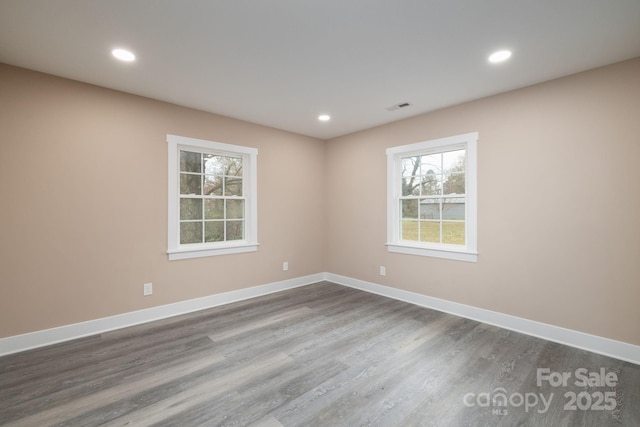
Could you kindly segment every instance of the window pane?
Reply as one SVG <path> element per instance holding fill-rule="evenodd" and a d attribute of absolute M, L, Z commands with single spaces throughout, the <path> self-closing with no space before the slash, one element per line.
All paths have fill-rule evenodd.
<path fill-rule="evenodd" d="M 465 245 L 465 222 L 446 222 L 446 221 L 442 223 L 443 243 L 450 244 Z"/>
<path fill-rule="evenodd" d="M 225 177 L 225 189 L 224 194 L 227 196 L 242 196 L 242 178 L 232 177 Z"/>
<path fill-rule="evenodd" d="M 424 221 L 420 221 L 420 241 L 425 242 L 440 243 L 440 222 Z"/>
<path fill-rule="evenodd" d="M 412 176 L 408 177 L 403 177 L 402 182 L 402 196 L 419 195 L 420 190 L 421 178 L 420 176 Z"/>
<path fill-rule="evenodd" d="M 465 220 L 465 198 L 450 198 L 444 200 L 442 211 L 442 216 L 443 220 Z"/>
<path fill-rule="evenodd" d="M 202 219 L 202 200 L 200 199 L 180 198 L 180 220 L 193 220 Z"/>
<path fill-rule="evenodd" d="M 418 200 L 401 200 L 401 215 L 402 219 L 409 219 L 407 218 L 418 219 Z"/>
<path fill-rule="evenodd" d="M 443 153 L 443 159 L 444 171 L 445 173 L 458 172 L 465 172 L 465 149 L 447 152 Z"/>
<path fill-rule="evenodd" d="M 240 177 L 242 177 L 242 158 L 229 157 L 225 157 L 225 165 L 226 163 L 225 175 Z"/>
<path fill-rule="evenodd" d="M 445 176 L 445 181 L 443 187 L 445 195 L 450 194 L 465 194 L 465 173 L 455 173 Z"/>
<path fill-rule="evenodd" d="M 420 157 L 418 156 L 412 157 L 402 158 L 402 177 L 406 177 L 418 175 L 420 174 Z"/>
<path fill-rule="evenodd" d="M 223 158 L 224 157 L 210 154 L 203 155 L 204 171 L 205 174 L 214 175 L 224 175 L 224 163 Z"/>
<path fill-rule="evenodd" d="M 205 242 L 215 242 L 224 241 L 224 221 L 205 221 Z"/>
<path fill-rule="evenodd" d="M 196 152 L 180 151 L 180 172 L 190 172 L 201 173 L 201 154 Z"/>
<path fill-rule="evenodd" d="M 440 203 L 441 199 L 420 199 L 420 219 L 429 219 L 440 220 Z"/>
<path fill-rule="evenodd" d="M 402 196 L 414 195 L 418 195 L 420 190 L 419 186 L 421 181 L 420 174 L 420 156 L 401 158 L 402 166 Z"/>
<path fill-rule="evenodd" d="M 204 195 L 209 195 L 222 196 L 222 176 L 204 175 Z"/>
<path fill-rule="evenodd" d="M 244 237 L 244 221 L 227 221 L 226 224 L 227 241 L 238 240 L 242 240 Z"/>
<path fill-rule="evenodd" d="M 421 185 L 421 195 L 441 195 L 442 185 L 441 179 L 441 175 L 437 175 L 430 172 L 422 178 Z"/>
<path fill-rule="evenodd" d="M 224 199 L 205 199 L 204 204 L 205 202 L 205 219 L 224 219 Z"/>
<path fill-rule="evenodd" d="M 180 194 L 183 194 L 201 195 L 201 183 L 202 175 L 180 173 Z"/>
<path fill-rule="evenodd" d="M 439 152 L 438 154 L 425 155 L 421 156 L 421 163 L 420 167 L 421 175 L 425 176 L 429 174 L 434 174 L 438 175 L 442 173 L 441 165 L 442 161 L 442 156 Z"/>
<path fill-rule="evenodd" d="M 202 222 L 181 222 L 180 225 L 180 243 L 183 244 L 202 243 Z"/>
<path fill-rule="evenodd" d="M 401 239 L 403 240 L 418 241 L 418 221 L 414 220 L 403 220 L 401 224 Z"/>
<path fill-rule="evenodd" d="M 237 200 L 229 199 L 225 201 L 227 205 L 226 216 L 227 219 L 244 219 L 244 200 Z"/>

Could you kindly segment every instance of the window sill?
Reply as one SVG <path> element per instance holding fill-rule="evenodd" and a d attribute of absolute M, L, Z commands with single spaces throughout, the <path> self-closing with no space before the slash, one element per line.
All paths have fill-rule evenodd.
<path fill-rule="evenodd" d="M 184 248 L 169 250 L 168 252 L 168 258 L 170 261 L 175 260 L 187 259 L 205 257 L 240 253 L 253 252 L 257 251 L 259 244 L 255 243 L 242 242 L 242 243 L 217 247 L 210 247 Z"/>
<path fill-rule="evenodd" d="M 432 257 L 470 262 L 477 262 L 478 253 L 474 252 L 455 248 L 433 248 L 417 245 L 413 245 L 402 243 L 386 243 L 389 252 Z"/>

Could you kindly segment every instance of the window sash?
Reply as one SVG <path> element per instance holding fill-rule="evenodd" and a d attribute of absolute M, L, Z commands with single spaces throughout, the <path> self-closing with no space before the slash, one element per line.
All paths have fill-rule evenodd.
<path fill-rule="evenodd" d="M 252 251 L 257 250 L 257 189 L 256 162 L 258 150 L 254 148 L 220 143 L 173 135 L 166 135 L 169 146 L 169 175 L 168 252 L 170 260 Z M 242 163 L 242 173 L 230 174 L 226 171 L 220 174 L 216 174 L 206 168 L 205 156 L 217 156 L 240 159 Z M 226 184 L 227 178 L 236 178 L 242 181 L 240 188 L 229 192 L 222 191 L 218 194 L 204 195 L 204 181 L 207 176 L 217 176 L 222 178 L 222 189 Z M 201 200 L 199 217 L 189 218 L 181 218 L 181 204 L 182 200 Z M 200 176 L 200 190 L 181 195 L 180 180 L 182 175 Z M 181 150 L 200 155 L 200 166 L 193 171 L 187 170 L 186 166 L 181 167 Z M 201 230 L 195 232 L 198 242 L 189 242 L 181 241 L 181 228 L 187 227 L 182 224 L 198 224 Z M 222 217 L 207 217 L 207 200 L 219 200 L 223 202 Z M 207 242 L 207 228 L 210 236 L 220 235 L 214 223 L 221 223 L 223 239 L 210 238 Z M 230 203 L 240 202 L 241 215 L 237 210 L 230 212 Z M 231 233 L 236 233 L 231 240 Z"/>
<path fill-rule="evenodd" d="M 231 155 L 210 150 L 197 149 L 193 147 L 178 146 L 179 154 L 179 179 L 180 193 L 178 201 L 179 205 L 179 214 L 178 241 L 179 247 L 188 245 L 245 240 L 244 231 L 244 221 L 245 217 L 244 206 L 246 201 L 245 194 L 246 171 L 243 166 L 246 155 Z M 217 218 L 207 218 L 207 204 L 204 200 L 220 200 L 222 204 L 222 216 Z M 183 204 L 184 200 L 200 200 L 195 205 L 195 212 L 200 214 L 193 218 L 183 218 Z M 188 186 L 184 192 L 182 181 L 184 177 L 191 177 L 196 178 L 198 193 L 190 192 Z M 228 218 L 230 201 L 241 201 L 242 210 L 241 215 Z M 220 179 L 220 189 L 213 194 L 206 194 L 206 183 L 207 177 L 213 177 L 213 183 Z M 229 178 L 233 178 L 230 182 L 240 182 L 240 191 L 236 188 L 229 191 L 227 185 Z M 220 159 L 219 164 L 210 165 L 209 160 Z M 189 158 L 193 160 L 198 157 L 197 164 L 188 162 Z M 240 223 L 240 234 L 233 230 Z M 215 170 L 216 166 L 224 169 Z M 235 165 L 235 173 L 232 172 Z"/>
<path fill-rule="evenodd" d="M 477 207 L 476 196 L 477 186 L 476 179 L 477 145 L 478 133 L 470 133 L 451 137 L 388 148 L 387 155 L 388 201 L 387 244 L 389 251 L 477 262 Z M 439 194 L 422 194 L 422 189 L 416 194 L 403 194 L 403 178 L 414 176 L 411 171 L 403 171 L 403 162 L 414 157 L 446 153 L 459 150 L 465 150 L 464 176 L 465 194 L 444 194 L 444 179 L 442 179 Z M 445 218 L 442 212 L 442 205 L 447 204 L 448 199 L 457 199 L 457 203 L 464 204 L 464 219 Z M 438 221 L 420 217 L 420 200 L 429 200 L 438 203 Z M 422 226 L 438 223 L 438 242 L 421 240 Z M 418 206 L 415 218 L 403 217 L 402 202 L 415 199 Z M 403 226 L 417 226 L 418 238 L 414 240 L 405 238 L 409 234 L 404 234 Z M 444 229 L 448 228 L 447 232 L 464 222 L 464 231 L 458 230 L 458 236 L 444 237 Z M 448 176 L 446 168 L 441 167 L 437 171 L 442 178 Z M 460 233 L 464 238 L 464 244 L 458 241 Z M 425 176 L 423 171 L 416 177 Z"/>

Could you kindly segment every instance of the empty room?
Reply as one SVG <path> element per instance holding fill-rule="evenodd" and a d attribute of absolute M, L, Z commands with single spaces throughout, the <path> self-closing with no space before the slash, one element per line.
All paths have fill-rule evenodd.
<path fill-rule="evenodd" d="M 258 0 L 0 0 L 0 426 L 513 426 L 639 426 L 640 420 L 640 2 L 636 0 L 444 1 L 422 0 L 322 1 Z"/>

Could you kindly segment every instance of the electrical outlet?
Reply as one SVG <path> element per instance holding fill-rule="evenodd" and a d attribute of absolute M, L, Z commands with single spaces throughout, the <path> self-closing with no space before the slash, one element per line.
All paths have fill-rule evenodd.
<path fill-rule="evenodd" d="M 283 261 L 283 265 L 282 267 L 283 271 L 288 271 L 289 266 L 287 261 L 285 261 L 284 263 Z"/>
<path fill-rule="evenodd" d="M 145 283 L 143 286 L 143 295 L 145 296 L 152 295 L 153 291 L 153 284 L 151 283 Z"/>
<path fill-rule="evenodd" d="M 382 276 L 386 276 L 386 267 L 384 266 L 380 266 L 379 274 Z"/>

